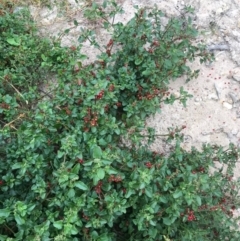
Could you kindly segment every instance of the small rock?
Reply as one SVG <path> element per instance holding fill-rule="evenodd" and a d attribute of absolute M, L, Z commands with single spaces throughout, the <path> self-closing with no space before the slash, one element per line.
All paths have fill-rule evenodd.
<path fill-rule="evenodd" d="M 233 137 L 233 134 L 231 133 L 226 133 L 227 137 L 230 139 L 234 138 Z"/>
<path fill-rule="evenodd" d="M 218 98 L 222 97 L 221 96 L 221 88 L 219 84 L 215 83 L 214 84 L 214 85 Z"/>
<path fill-rule="evenodd" d="M 215 132 L 216 133 L 218 133 L 223 132 L 223 128 L 218 128 L 220 129 L 216 129 Z"/>
<path fill-rule="evenodd" d="M 173 94 L 175 98 L 178 98 L 182 95 L 178 92 L 174 92 Z"/>
<path fill-rule="evenodd" d="M 197 97 L 193 100 L 196 102 L 200 102 L 202 99 L 198 97 Z"/>
<path fill-rule="evenodd" d="M 204 135 L 204 136 L 213 134 L 213 132 L 208 132 L 204 131 L 200 133 L 203 135 Z"/>
<path fill-rule="evenodd" d="M 230 110 L 231 109 L 233 108 L 232 104 L 229 103 L 224 101 L 222 105 L 224 105 L 222 106 Z"/>
<path fill-rule="evenodd" d="M 184 143 L 188 143 L 192 142 L 192 138 L 193 140 L 192 136 L 188 135 L 184 135 Z"/>
<path fill-rule="evenodd" d="M 236 117 L 239 118 L 240 118 L 240 108 L 238 108 L 238 110 L 236 112 Z"/>
<path fill-rule="evenodd" d="M 231 132 L 233 135 L 237 135 L 238 133 L 238 129 L 236 128 L 234 129 L 232 129 Z"/>
<path fill-rule="evenodd" d="M 194 105 L 199 106 L 201 104 L 198 102 L 194 102 Z"/>
<path fill-rule="evenodd" d="M 13 13 L 17 13 L 24 10 L 25 9 L 27 8 L 21 7 L 16 7 L 13 11 Z"/>
<path fill-rule="evenodd" d="M 206 67 L 211 67 L 213 63 L 213 61 L 207 61 L 205 64 Z"/>
<path fill-rule="evenodd" d="M 233 104 L 234 103 L 232 99 L 228 98 L 227 98 L 226 102 L 230 104 Z"/>
<path fill-rule="evenodd" d="M 42 20 L 41 19 L 41 24 L 48 25 L 54 22 L 57 17 L 58 12 L 57 11 L 57 7 L 53 7 L 53 9 L 44 8 L 40 11 L 40 15 Z"/>
<path fill-rule="evenodd" d="M 207 101 L 208 97 L 207 96 L 203 96 L 202 99 L 202 101 L 205 101 L 203 102 Z"/>
<path fill-rule="evenodd" d="M 236 103 L 238 100 L 237 96 L 233 93 L 231 91 L 228 95 L 231 99 L 233 102 L 234 103 Z"/>
<path fill-rule="evenodd" d="M 208 95 L 208 99 L 217 100 L 219 99 L 217 95 L 218 94 L 212 93 Z"/>
<path fill-rule="evenodd" d="M 235 81 L 240 82 L 240 75 L 233 75 L 232 77 Z"/>

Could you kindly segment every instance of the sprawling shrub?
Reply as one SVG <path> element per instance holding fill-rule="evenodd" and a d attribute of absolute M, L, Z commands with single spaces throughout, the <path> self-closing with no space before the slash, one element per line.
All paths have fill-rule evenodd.
<path fill-rule="evenodd" d="M 1 25 L 0 44 L 1 48 L 0 77 L 0 115 L 1 121 L 0 144 L 1 159 L 0 166 L 0 240 L 60 240 L 64 241 L 83 240 L 107 241 L 130 240 L 135 241 L 152 240 L 240 240 L 232 210 L 237 208 L 238 183 L 232 179 L 233 171 L 239 152 L 233 145 L 226 150 L 220 147 L 205 145 L 201 151 L 193 149 L 189 153 L 181 148 L 181 127 L 169 129 L 168 140 L 176 140 L 170 153 L 160 153 L 151 151 L 149 146 L 155 138 L 155 131 L 145 125 L 146 117 L 158 111 L 162 102 L 171 104 L 177 99 L 185 103 L 189 95 L 182 87 L 178 99 L 168 91 L 169 81 L 185 75 L 188 80 L 197 75 L 197 71 L 191 71 L 186 63 L 198 57 L 203 62 L 213 59 L 202 46 L 194 43 L 197 32 L 192 26 L 190 17 L 186 18 L 191 8 L 186 9 L 185 15 L 170 19 L 163 25 L 164 14 L 156 9 L 149 11 L 140 9 L 126 25 L 109 21 L 121 10 L 113 1 L 105 1 L 102 6 L 95 4 L 86 11 L 86 16 L 101 18 L 104 27 L 112 37 L 101 45 L 91 30 L 83 30 L 79 40 L 80 44 L 88 41 L 101 51 L 95 62 L 85 66 L 82 61 L 87 57 L 81 53 L 81 45 L 62 48 L 59 42 L 40 38 L 35 30 L 34 24 L 25 12 L 14 13 L 6 12 L 0 16 Z M 210 172 L 216 163 L 227 164 L 227 170 L 218 169 Z M 13 21 L 18 25 L 11 28 Z"/>

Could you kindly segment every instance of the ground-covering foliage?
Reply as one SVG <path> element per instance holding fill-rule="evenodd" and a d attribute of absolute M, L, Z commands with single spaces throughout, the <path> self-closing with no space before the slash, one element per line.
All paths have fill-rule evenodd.
<path fill-rule="evenodd" d="M 13 240 L 112 241 L 129 240 L 136 241 L 179 240 L 183 241 L 198 240 L 239 240 L 239 234 L 233 212 L 238 206 L 238 182 L 232 179 L 233 170 L 238 159 L 239 150 L 231 144 L 228 149 L 216 146 L 205 145 L 202 150 L 187 151 L 181 148 L 182 137 L 181 131 L 186 126 L 170 128 L 165 141 L 175 140 L 170 153 L 160 153 L 151 151 L 150 146 L 158 134 L 155 130 L 146 127 L 146 118 L 160 110 L 162 104 L 172 104 L 176 101 L 180 101 L 185 105 L 189 95 L 182 87 L 178 99 L 168 91 L 168 82 L 184 75 L 188 81 L 197 75 L 197 71 L 193 71 L 186 65 L 197 58 L 202 62 L 212 60 L 212 56 L 206 51 L 204 45 L 195 43 L 197 32 L 190 19 L 192 9 L 188 7 L 181 16 L 166 20 L 165 14 L 156 9 L 139 9 L 135 16 L 125 25 L 113 21 L 115 15 L 121 13 L 121 8 L 113 1 L 104 1 L 103 5 L 93 4 L 85 12 L 86 17 L 100 21 L 110 37 L 104 44 L 100 43 L 92 31 L 84 28 L 79 38 L 79 45 L 61 47 L 60 40 L 40 38 L 30 15 L 25 11 L 14 12 L 11 6 L 4 5 L 0 9 L 0 188 L 0 240 Z M 94 63 L 84 65 L 85 56 L 81 51 L 82 44 L 87 41 L 101 52 Z M 227 169 L 213 169 L 216 163 L 226 164 Z"/>

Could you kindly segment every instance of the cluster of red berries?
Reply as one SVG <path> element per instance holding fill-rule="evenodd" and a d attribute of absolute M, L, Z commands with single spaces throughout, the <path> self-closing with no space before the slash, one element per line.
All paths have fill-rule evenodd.
<path fill-rule="evenodd" d="M 122 178 L 119 176 L 117 176 L 111 175 L 108 180 L 110 182 L 116 182 L 117 183 L 122 181 Z"/>
<path fill-rule="evenodd" d="M 192 173 L 193 174 L 200 173 L 204 173 L 205 169 L 203 167 L 199 167 L 197 170 L 193 170 Z"/>
<path fill-rule="evenodd" d="M 62 108 L 64 109 L 67 115 L 71 115 L 72 112 L 71 111 L 69 108 L 70 107 L 66 107 Z"/>
<path fill-rule="evenodd" d="M 89 217 L 85 215 L 84 216 L 84 212 L 82 216 L 84 220 L 85 219 L 87 222 L 89 219 Z"/>
<path fill-rule="evenodd" d="M 104 108 L 105 113 L 107 113 L 109 110 L 109 105 L 106 105 Z"/>
<path fill-rule="evenodd" d="M 111 56 L 111 51 L 114 41 L 111 39 L 110 39 L 107 45 L 107 47 L 106 52 L 108 56 Z"/>
<path fill-rule="evenodd" d="M 137 98 L 140 100 L 141 100 L 145 99 L 150 100 L 159 95 L 160 92 L 158 88 L 154 87 L 153 87 L 151 92 L 149 92 L 143 93 L 142 90 L 143 92 L 143 87 L 139 85 L 138 88 Z"/>
<path fill-rule="evenodd" d="M 5 103 L 1 103 L 0 106 L 2 109 L 10 109 L 10 106 L 9 105 Z"/>
<path fill-rule="evenodd" d="M 85 124 L 84 131 L 88 131 L 89 129 L 87 125 L 88 124 L 90 124 L 91 127 L 96 126 L 97 126 L 97 124 L 98 118 L 97 113 L 92 113 L 91 111 L 91 107 L 90 109 L 89 107 L 87 116 L 84 117 L 84 121 L 86 125 Z"/>
<path fill-rule="evenodd" d="M 104 94 L 104 90 L 102 90 L 99 92 L 100 93 L 96 95 L 95 98 L 97 100 L 103 99 L 102 98 Z"/>
<path fill-rule="evenodd" d="M 97 187 L 96 185 L 94 189 L 97 194 L 100 194 L 101 192 L 102 185 L 102 181 L 99 181 L 97 185 Z"/>
<path fill-rule="evenodd" d="M 77 51 L 75 50 L 77 49 L 76 46 L 72 46 L 69 48 L 73 51 Z"/>
<path fill-rule="evenodd" d="M 208 205 L 205 204 L 201 206 L 197 209 L 200 211 L 209 209 L 208 208 Z"/>
<path fill-rule="evenodd" d="M 188 221 L 190 221 L 190 222 L 195 220 L 196 218 L 194 214 L 194 211 L 189 211 L 188 214 Z"/>
<path fill-rule="evenodd" d="M 84 163 L 84 160 L 79 158 L 78 161 L 81 165 L 82 164 Z"/>
<path fill-rule="evenodd" d="M 155 40 L 152 42 L 152 46 L 156 47 L 160 45 L 159 42 L 160 41 Z"/>
<path fill-rule="evenodd" d="M 109 88 L 108 89 L 111 93 L 113 91 L 115 87 L 114 84 L 110 84 Z"/>
<path fill-rule="evenodd" d="M 81 105 L 83 102 L 82 98 L 81 100 L 80 98 L 77 102 L 78 105 Z"/>
<path fill-rule="evenodd" d="M 107 66 L 106 65 L 105 61 L 101 60 L 95 62 L 96 64 L 100 64 L 103 69 Z"/>
<path fill-rule="evenodd" d="M 152 48 L 148 48 L 147 52 L 151 53 L 151 55 L 154 51 L 154 49 Z"/>
<path fill-rule="evenodd" d="M 117 102 L 116 105 L 117 107 L 121 107 L 122 105 L 122 103 L 121 102 Z"/>
<path fill-rule="evenodd" d="M 147 162 L 146 164 L 145 162 L 145 166 L 150 169 L 151 167 L 152 169 L 153 164 L 151 162 Z"/>
<path fill-rule="evenodd" d="M 233 176 L 226 175 L 226 179 L 229 181 L 232 181 Z"/>
<path fill-rule="evenodd" d="M 96 75 L 92 70 L 90 73 L 95 79 Z"/>
<path fill-rule="evenodd" d="M 199 207 L 198 210 L 200 211 L 205 210 L 206 212 L 206 210 L 214 212 L 214 211 L 219 210 L 221 209 L 223 212 L 229 216 L 233 216 L 233 211 L 231 211 L 236 209 L 236 206 L 232 205 L 231 208 L 227 203 L 227 201 L 225 197 L 223 198 L 222 198 L 218 204 L 210 207 L 207 205 L 206 204 Z M 230 209 L 232 210 L 229 210 Z"/>

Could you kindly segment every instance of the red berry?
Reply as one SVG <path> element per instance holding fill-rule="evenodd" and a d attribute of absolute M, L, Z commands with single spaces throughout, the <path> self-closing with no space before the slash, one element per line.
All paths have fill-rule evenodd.
<path fill-rule="evenodd" d="M 112 84 L 110 85 L 108 90 L 111 92 L 114 90 L 114 85 Z"/>
<path fill-rule="evenodd" d="M 147 162 L 146 164 L 145 162 L 145 166 L 148 168 L 152 168 L 152 166 L 153 166 L 151 162 Z"/>
<path fill-rule="evenodd" d="M 107 45 L 107 48 L 111 47 L 113 45 L 113 41 L 114 40 L 110 39 Z"/>
<path fill-rule="evenodd" d="M 156 40 L 154 41 L 153 41 L 152 45 L 155 46 L 159 46 L 159 42 Z"/>
<path fill-rule="evenodd" d="M 84 160 L 82 159 L 78 159 L 78 162 L 81 164 L 85 163 L 84 162 Z"/>
<path fill-rule="evenodd" d="M 117 102 L 116 105 L 117 107 L 121 107 L 122 105 L 122 103 L 121 102 Z"/>

